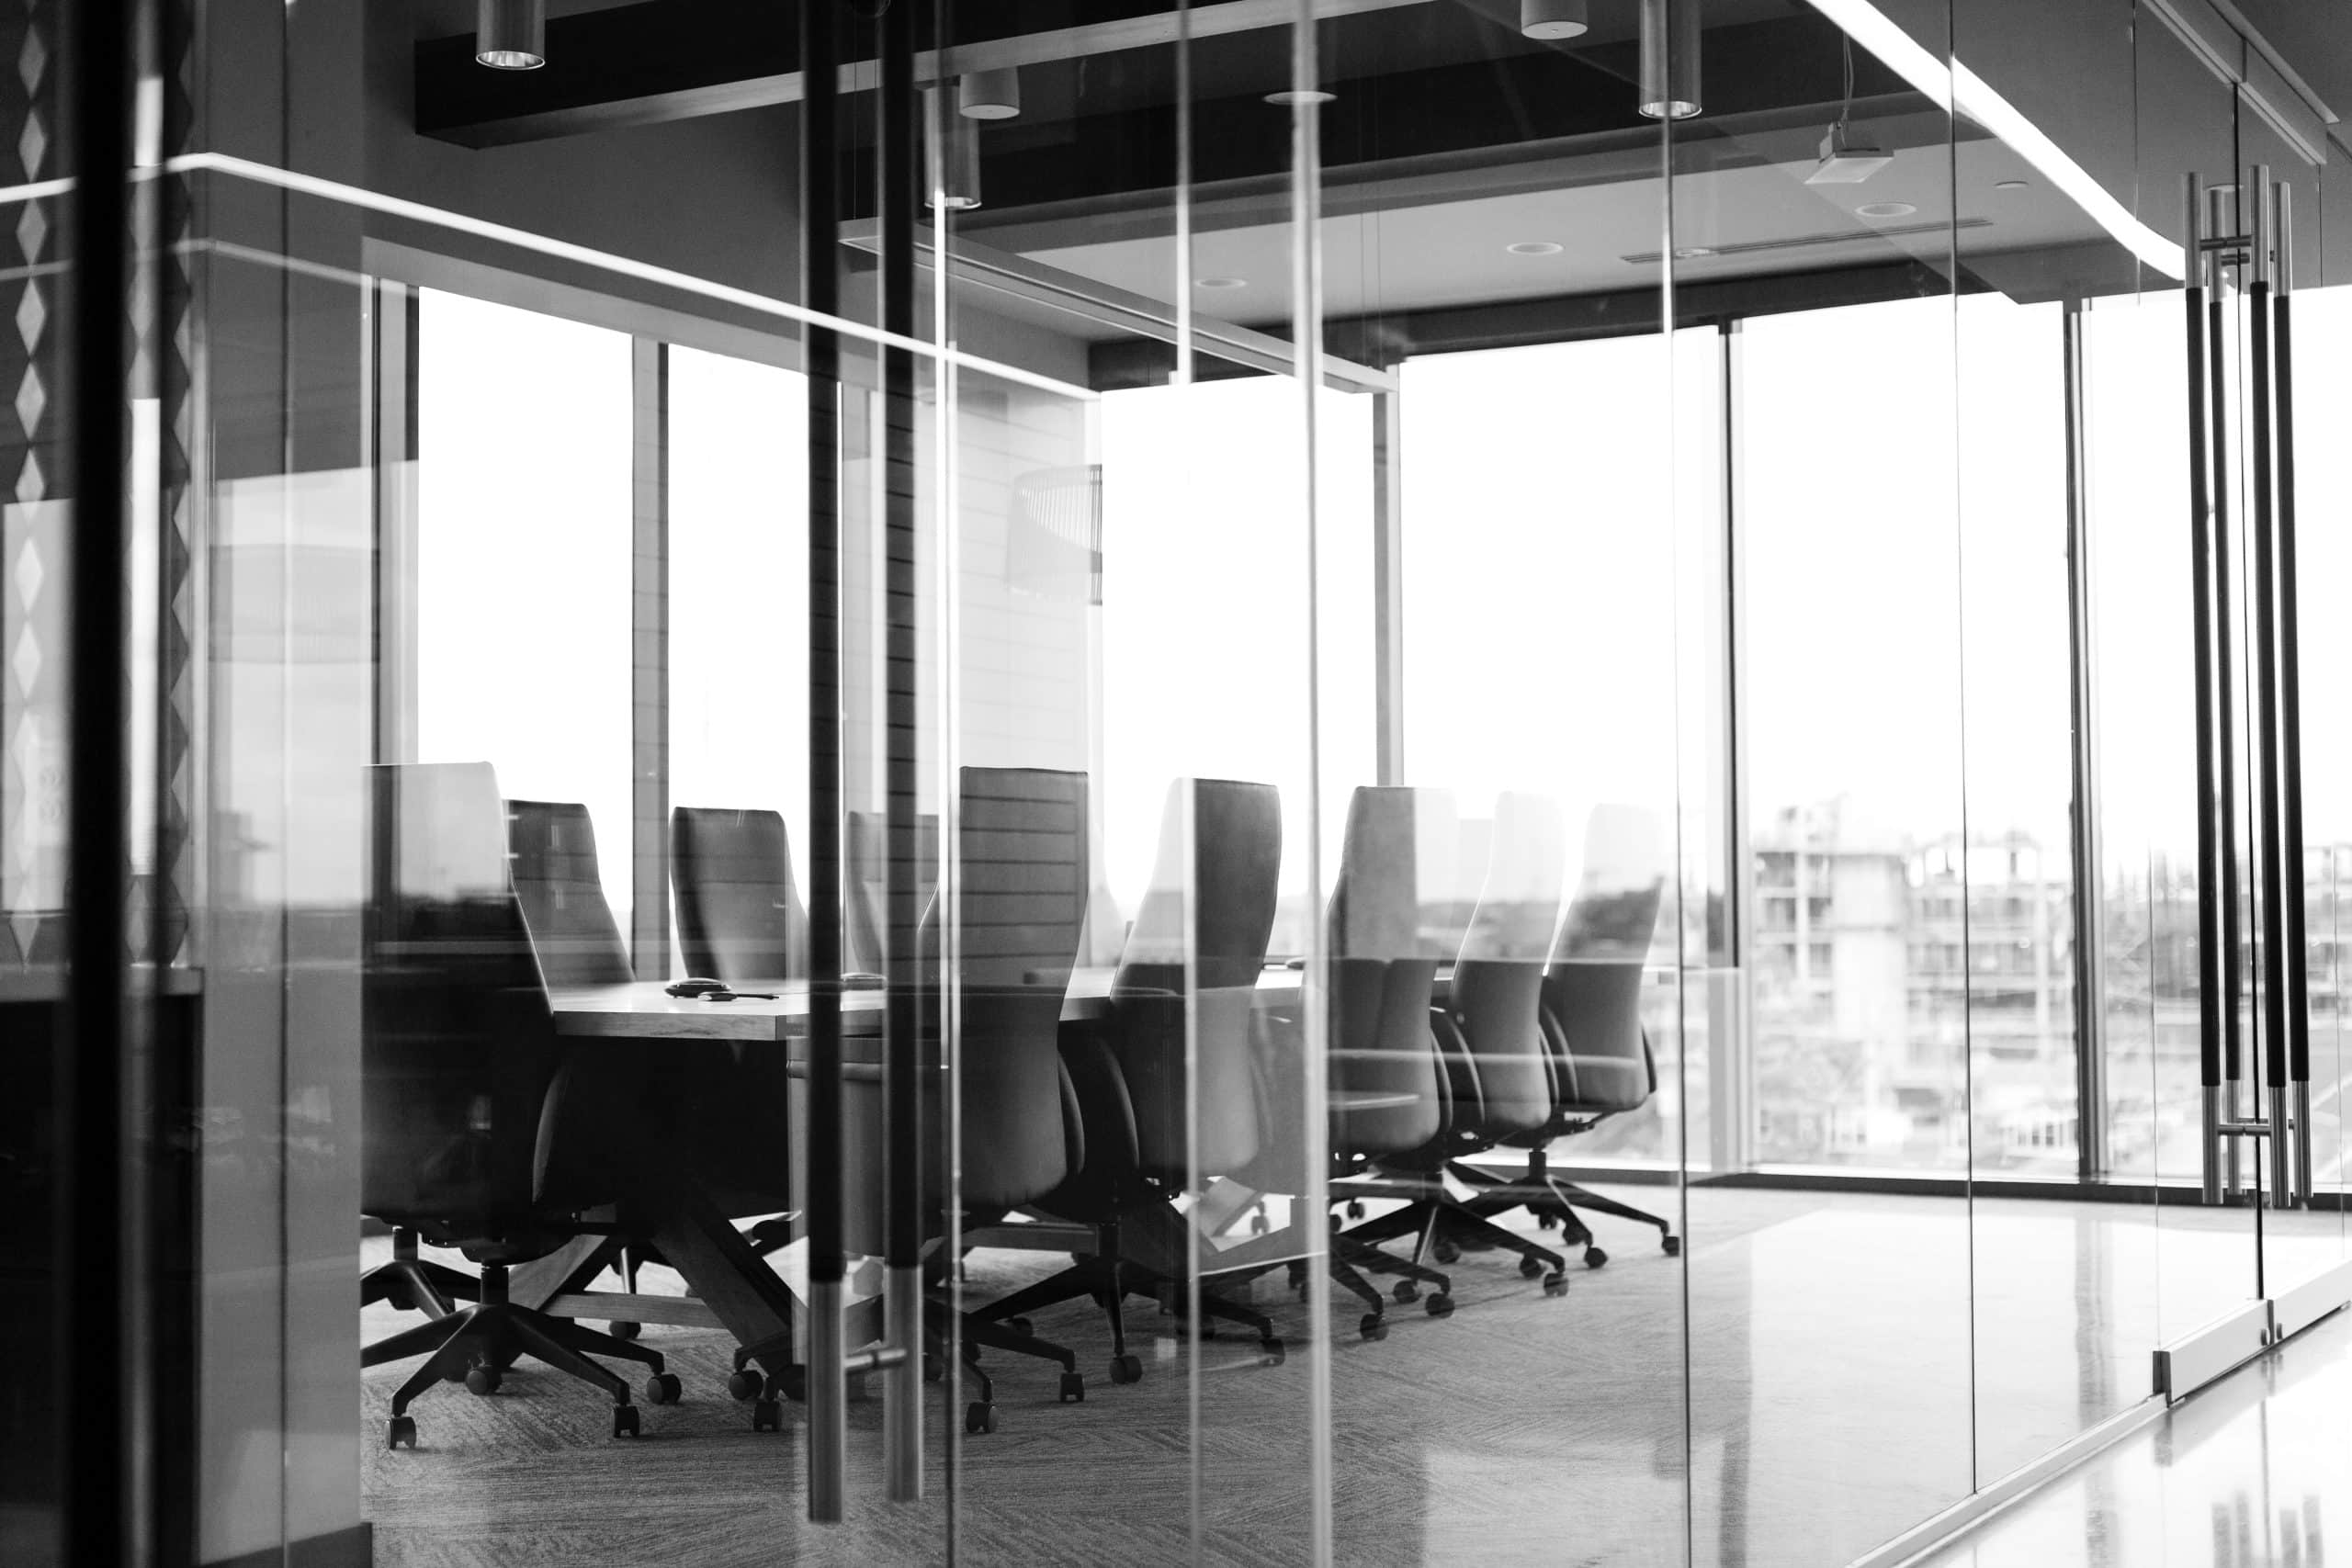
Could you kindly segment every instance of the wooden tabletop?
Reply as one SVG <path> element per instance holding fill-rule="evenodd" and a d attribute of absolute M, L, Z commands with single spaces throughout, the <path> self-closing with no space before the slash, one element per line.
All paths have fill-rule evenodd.
<path fill-rule="evenodd" d="M 61 1002 L 68 996 L 69 971 L 62 965 L 40 965 L 23 968 L 0 968 L 0 1004 Z M 187 965 L 169 965 L 158 973 L 152 964 L 132 966 L 132 993 L 137 996 L 153 985 L 154 993 L 168 997 L 188 997 L 202 994 L 203 970 Z"/>
<path fill-rule="evenodd" d="M 682 1039 L 773 1043 L 805 1035 L 808 1004 L 806 982 L 743 983 L 748 990 L 775 992 L 774 998 L 748 995 L 724 1002 L 669 996 L 664 982 L 643 982 L 597 987 L 551 987 L 549 994 L 557 1032 L 563 1035 L 631 1039 Z M 1077 969 L 1065 994 L 1062 1016 L 1066 1021 L 1098 1018 L 1107 1011 L 1113 969 L 1103 966 Z M 880 990 L 851 990 L 842 995 L 843 1018 L 853 1032 L 870 1033 L 877 1027 L 886 998 Z M 1272 967 L 1261 973 L 1256 990 L 1261 1004 L 1296 994 L 1303 977 L 1298 970 Z"/>

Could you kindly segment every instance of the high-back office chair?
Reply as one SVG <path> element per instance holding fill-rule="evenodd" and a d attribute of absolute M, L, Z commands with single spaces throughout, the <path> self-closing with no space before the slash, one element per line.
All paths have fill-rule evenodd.
<path fill-rule="evenodd" d="M 363 938 L 362 1212 L 462 1252 L 481 1265 L 480 1301 L 365 1348 L 365 1367 L 424 1353 L 428 1359 L 392 1396 L 389 1443 L 416 1445 L 411 1401 L 438 1382 L 462 1378 L 475 1393 L 495 1392 L 506 1366 L 525 1353 L 603 1389 L 614 1399 L 616 1437 L 639 1431 L 628 1384 L 588 1355 L 617 1357 L 649 1365 L 648 1401 L 670 1404 L 679 1392 L 660 1354 L 507 1301 L 507 1268 L 547 1255 L 579 1232 L 578 1213 L 622 1195 L 631 1179 L 626 1134 L 634 1092 L 625 1058 L 566 1052 L 556 1038 L 545 990 L 509 874 L 505 820 L 488 764 L 411 764 L 370 769 L 370 880 Z"/>
<path fill-rule="evenodd" d="M 1128 1293 L 1152 1292 L 1175 1300 L 1182 1281 L 1144 1268 L 1122 1254 L 1123 1231 L 1147 1231 L 1159 1258 L 1189 1256 L 1191 1234 L 1170 1202 L 1187 1188 L 1241 1168 L 1258 1153 L 1261 1133 L 1251 1033 L 1255 990 L 1275 914 L 1282 839 L 1279 793 L 1272 785 L 1220 780 L 1177 780 L 1167 797 L 1158 865 L 1113 979 L 1108 1016 L 1095 1026 L 1063 1030 L 1062 1055 L 1080 1110 L 1083 1158 L 1036 1208 L 1096 1226 L 1097 1252 L 1071 1268 L 980 1310 L 978 1319 L 1025 1321 L 1026 1314 L 1063 1301 L 1091 1296 L 1104 1311 L 1112 1331 L 1114 1382 L 1139 1380 L 1142 1362 L 1126 1351 L 1122 1300 Z M 1203 1291 L 1202 1313 L 1247 1325 L 1257 1333 L 1269 1359 L 1280 1360 L 1283 1349 L 1265 1315 Z"/>
<path fill-rule="evenodd" d="M 1587 1266 L 1600 1268 L 1608 1258 L 1575 1210 L 1582 1207 L 1656 1226 L 1669 1257 L 1680 1249 L 1669 1221 L 1550 1174 L 1545 1151 L 1555 1138 L 1588 1131 L 1611 1115 L 1639 1109 L 1657 1089 L 1656 1066 L 1639 1015 L 1644 973 L 1664 895 L 1665 871 L 1654 818 L 1637 807 L 1603 805 L 1589 820 L 1583 873 L 1554 948 L 1543 987 L 1542 1018 L 1553 1083 L 1553 1112 L 1540 1126 L 1502 1141 L 1530 1150 L 1527 1172 L 1506 1179 L 1464 1163 L 1453 1167 L 1457 1176 L 1483 1190 L 1470 1207 L 1487 1216 L 1525 1204 L 1546 1228 L 1557 1224 L 1569 1242 L 1583 1242 Z"/>
<path fill-rule="evenodd" d="M 928 1063 L 946 1057 L 952 1043 L 961 1119 L 957 1201 L 965 1226 L 988 1225 L 1055 1189 L 1075 1163 L 1058 1047 L 1059 1018 L 1081 938 L 1088 893 L 1087 780 L 1082 773 L 1035 769 L 962 769 L 956 893 L 958 924 L 956 981 L 956 1037 L 944 1036 L 944 989 L 926 989 L 921 1000 Z M 881 1083 L 862 1074 L 843 1085 L 844 1233 L 856 1251 L 880 1251 L 886 1162 Z M 967 1432 L 994 1432 L 993 1380 L 976 1362 L 980 1348 L 995 1348 L 1058 1362 L 1062 1400 L 1083 1400 L 1084 1382 L 1069 1349 L 969 1314 L 955 1324 L 949 1303 L 936 1295 L 926 1302 L 926 1339 L 935 1354 L 958 1337 L 978 1396 L 966 1407 Z M 949 1200 L 936 1145 L 944 1140 L 935 1083 L 927 1122 L 933 1134 L 923 1176 L 935 1208 Z M 786 1346 L 779 1341 L 741 1348 L 731 1390 L 746 1400 L 762 1392 L 749 1363 Z M 936 901 L 910 939 L 927 954 L 940 953 Z M 933 1274 L 944 1280 L 952 1259 L 935 1254 Z"/>
<path fill-rule="evenodd" d="M 671 869 L 681 955 L 687 974 L 740 986 L 765 985 L 806 976 L 808 926 L 793 881 L 786 824 L 774 810 L 676 807 L 671 816 Z M 702 1173 L 726 1213 L 766 1216 L 742 1233 L 754 1251 L 768 1254 L 791 1243 L 795 1228 L 788 1163 L 789 1067 L 778 1051 L 738 1048 L 698 1086 L 689 1121 L 695 1129 Z M 628 1254 L 633 1267 L 642 1249 Z"/>
<path fill-rule="evenodd" d="M 775 811 L 681 807 L 673 809 L 671 824 L 672 871 L 681 953 L 686 974 L 741 985 L 805 976 L 808 960 L 808 922 L 793 881 L 785 821 Z"/>
<path fill-rule="evenodd" d="M 1443 1130 L 1419 1148 L 1380 1159 L 1379 1168 L 1393 1179 L 1419 1180 L 1421 1193 L 1412 1203 L 1349 1231 L 1363 1242 L 1415 1235 L 1414 1259 L 1432 1253 L 1442 1264 L 1455 1261 L 1464 1247 L 1518 1252 L 1523 1275 L 1544 1277 L 1547 1293 L 1566 1291 L 1565 1258 L 1474 1213 L 1447 1193 L 1441 1178 L 1445 1164 L 1541 1126 L 1552 1112 L 1552 1085 L 1539 1012 L 1543 978 L 1559 911 L 1565 846 L 1556 806 L 1542 796 L 1505 791 L 1498 799 L 1483 883 L 1452 972 L 1429 1015 L 1445 1072 L 1446 1111 Z"/>
<path fill-rule="evenodd" d="M 1440 961 L 1455 941 L 1444 903 L 1458 829 L 1451 802 L 1442 792 L 1386 786 L 1357 788 L 1351 798 L 1340 860 L 1328 917 L 1328 1145 L 1334 1201 L 1387 1195 L 1382 1183 L 1366 1180 L 1375 1160 L 1427 1146 L 1443 1127 L 1446 1096 L 1430 1035 L 1430 1010 Z M 1302 1013 L 1294 1008 L 1263 1014 L 1261 1093 L 1268 1135 L 1259 1155 L 1236 1179 L 1261 1192 L 1304 1192 L 1306 1174 L 1294 1133 L 1305 1122 Z M 1334 1280 L 1366 1304 L 1359 1328 L 1367 1339 L 1385 1337 L 1385 1301 L 1362 1271 L 1401 1274 L 1395 1299 L 1412 1302 L 1424 1283 L 1436 1287 L 1426 1309 L 1436 1317 L 1453 1312 L 1450 1282 L 1443 1274 L 1382 1251 L 1372 1243 L 1344 1234 L 1332 1237 L 1326 1262 Z M 1306 1266 L 1293 1263 L 1292 1280 L 1303 1289 Z"/>
<path fill-rule="evenodd" d="M 554 987 L 626 984 L 636 978 L 628 950 L 603 891 L 592 819 L 584 805 L 517 799 L 507 802 L 514 885 L 546 985 Z"/>
<path fill-rule="evenodd" d="M 888 852 L 885 817 L 879 813 L 851 811 L 846 814 L 843 837 L 844 878 L 842 887 L 844 974 L 853 985 L 879 985 L 885 969 L 883 934 L 887 920 L 885 879 Z M 939 822 L 935 814 L 922 814 L 916 822 L 917 864 L 912 870 L 918 886 L 935 890 L 938 884 Z"/>

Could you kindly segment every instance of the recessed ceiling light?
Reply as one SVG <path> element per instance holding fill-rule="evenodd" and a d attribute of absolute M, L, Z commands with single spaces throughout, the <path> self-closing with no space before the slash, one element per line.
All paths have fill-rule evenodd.
<path fill-rule="evenodd" d="M 1505 249 L 1510 254 L 1526 256 L 1544 256 L 1560 254 L 1564 248 L 1561 243 L 1550 242 L 1520 242 L 1508 244 Z"/>
<path fill-rule="evenodd" d="M 2029 181 L 2021 179 L 2007 179 L 1996 182 L 1994 188 L 1998 190 L 2008 191 L 2019 190 L 2029 188 Z"/>
<path fill-rule="evenodd" d="M 1915 204 L 1892 201 L 1863 204 L 1854 209 L 1858 216 L 1871 219 L 1891 219 L 1910 216 L 1918 210 Z"/>
<path fill-rule="evenodd" d="M 1212 276 L 1198 279 L 1195 286 L 1200 288 L 1216 289 L 1237 289 L 1248 287 L 1248 281 L 1244 278 L 1230 276 Z"/>
<path fill-rule="evenodd" d="M 1675 248 L 1673 254 L 1676 259 L 1697 259 L 1715 256 L 1718 253 L 1714 248 L 1703 246 L 1686 246 Z"/>
<path fill-rule="evenodd" d="M 1266 94 L 1264 101 L 1270 104 L 1283 107 L 1326 104 L 1335 100 L 1337 94 L 1320 89 L 1285 90 Z"/>

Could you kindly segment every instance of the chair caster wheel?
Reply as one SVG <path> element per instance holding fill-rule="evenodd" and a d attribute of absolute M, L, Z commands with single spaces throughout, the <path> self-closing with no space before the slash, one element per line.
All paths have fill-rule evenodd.
<path fill-rule="evenodd" d="M 644 1385 L 644 1396 L 647 1403 L 656 1405 L 667 1405 L 678 1403 L 682 1396 L 682 1382 L 676 1374 L 662 1371 L 650 1376 Z"/>
<path fill-rule="evenodd" d="M 1032 1320 L 1024 1315 L 1018 1315 L 1006 1320 L 1005 1326 L 1014 1333 L 1025 1337 L 1034 1337 L 1035 1331 Z"/>
<path fill-rule="evenodd" d="M 388 1449 L 396 1450 L 404 1445 L 413 1451 L 417 1446 L 417 1431 L 415 1420 L 413 1416 L 403 1415 L 391 1417 L 389 1424 Z"/>
<path fill-rule="evenodd" d="M 478 1396 L 486 1396 L 496 1393 L 503 1382 L 503 1375 L 499 1369 L 491 1365 L 478 1365 L 471 1368 L 465 1373 L 464 1382 L 469 1392 Z"/>
<path fill-rule="evenodd" d="M 1279 1337 L 1261 1340 L 1261 1364 L 1268 1366 L 1278 1366 L 1283 1364 L 1287 1357 L 1283 1343 Z"/>
<path fill-rule="evenodd" d="M 771 1431 L 779 1433 L 782 1429 L 782 1404 L 774 1398 L 762 1398 L 753 1403 L 752 1427 L 754 1432 Z"/>
<path fill-rule="evenodd" d="M 1085 1383 L 1082 1374 L 1073 1371 L 1064 1372 L 1060 1375 L 1058 1395 L 1060 1402 L 1065 1404 L 1082 1403 L 1085 1398 Z"/>
<path fill-rule="evenodd" d="M 728 1381 L 727 1387 L 729 1395 L 739 1403 L 753 1401 L 761 1396 L 766 1385 L 767 1378 L 756 1365 L 747 1365 L 732 1373 Z"/>
<path fill-rule="evenodd" d="M 1539 1213 L 1535 1217 L 1539 1230 L 1551 1230 L 1558 1227 L 1559 1223 L 1555 1215 Z"/>
<path fill-rule="evenodd" d="M 1546 1296 L 1553 1297 L 1566 1296 L 1568 1289 L 1568 1280 L 1565 1272 L 1547 1275 L 1544 1280 L 1544 1290 Z"/>
<path fill-rule="evenodd" d="M 625 1340 L 636 1340 L 642 1331 L 640 1323 L 631 1321 L 612 1321 L 607 1324 L 607 1331 L 612 1337 Z"/>
<path fill-rule="evenodd" d="M 1547 1272 L 1546 1263 L 1541 1258 L 1530 1256 L 1523 1256 L 1520 1260 L 1519 1270 L 1522 1277 L 1532 1279 Z"/>
<path fill-rule="evenodd" d="M 1261 1211 L 1252 1214 L 1250 1224 L 1250 1233 L 1254 1235 L 1262 1235 L 1268 1234 L 1271 1229 L 1268 1216 Z"/>
<path fill-rule="evenodd" d="M 1347 1202 L 1345 1212 L 1350 1220 L 1363 1220 L 1366 1213 L 1365 1204 L 1360 1200 L 1351 1200 Z"/>
<path fill-rule="evenodd" d="M 1395 1301 L 1401 1303 L 1408 1303 L 1419 1298 L 1419 1285 L 1411 1280 L 1402 1280 L 1394 1286 L 1391 1293 Z"/>
<path fill-rule="evenodd" d="M 965 1414 L 965 1429 L 967 1434 L 979 1435 L 993 1433 L 998 1427 L 996 1409 L 991 1403 L 977 1402 L 968 1405 Z"/>
<path fill-rule="evenodd" d="M 1584 1253 L 1584 1262 L 1588 1268 L 1596 1269 L 1604 1266 L 1608 1260 L 1608 1254 L 1601 1247 L 1589 1245 Z"/>
<path fill-rule="evenodd" d="M 1133 1354 L 1114 1356 L 1110 1363 L 1110 1375 L 1114 1384 L 1131 1384 L 1139 1382 L 1143 1374 L 1143 1367 L 1140 1358 Z"/>
<path fill-rule="evenodd" d="M 1451 1265 L 1459 1261 L 1461 1255 L 1460 1247 L 1453 1240 L 1441 1238 L 1433 1242 L 1430 1252 L 1441 1264 Z"/>
<path fill-rule="evenodd" d="M 1662 1236 L 1662 1247 L 1666 1256 L 1672 1257 L 1679 1256 L 1681 1249 L 1681 1238 L 1669 1234 Z"/>
<path fill-rule="evenodd" d="M 1375 1312 L 1364 1314 L 1360 1323 L 1360 1332 L 1363 1338 L 1368 1341 L 1385 1340 L 1388 1333 L 1388 1326 L 1381 1314 Z"/>
<path fill-rule="evenodd" d="M 790 1364 L 780 1373 L 769 1379 L 766 1395 L 772 1400 L 780 1395 L 796 1403 L 805 1403 L 808 1396 L 808 1375 L 805 1364 Z"/>
<path fill-rule="evenodd" d="M 944 1381 L 944 1361 L 937 1355 L 926 1351 L 922 1359 L 922 1377 L 924 1382 L 933 1383 Z"/>
<path fill-rule="evenodd" d="M 625 1437 L 635 1438 L 640 1435 L 639 1420 L 638 1408 L 632 1404 L 623 1404 L 613 1407 L 613 1436 L 616 1438 Z"/>
<path fill-rule="evenodd" d="M 1426 1303 L 1426 1311 L 1430 1316 L 1441 1318 L 1450 1316 L 1454 1309 L 1454 1302 L 1449 1293 L 1440 1292 L 1430 1296 Z"/>

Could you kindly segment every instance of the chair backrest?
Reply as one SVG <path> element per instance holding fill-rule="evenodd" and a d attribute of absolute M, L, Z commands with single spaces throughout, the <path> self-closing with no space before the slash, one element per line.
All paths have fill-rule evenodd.
<path fill-rule="evenodd" d="M 1358 787 L 1351 797 L 1329 917 L 1330 986 L 1329 1082 L 1335 1094 L 1410 1094 L 1409 1105 L 1350 1113 L 1341 1100 L 1332 1120 L 1334 1153 L 1375 1156 L 1418 1147 L 1438 1133 L 1442 1119 L 1438 1062 L 1433 1049 L 1429 1014 L 1436 971 L 1456 938 L 1446 919 L 1459 828 L 1450 798 L 1441 792 L 1400 786 Z"/>
<path fill-rule="evenodd" d="M 888 852 L 886 817 L 880 813 L 853 811 L 846 813 L 843 847 L 845 865 L 842 890 L 844 933 L 843 970 L 882 975 L 887 967 L 886 929 L 888 923 L 886 878 Z M 922 893 L 918 906 L 928 918 L 938 881 L 939 821 L 935 814 L 922 814 L 916 820 L 917 849 L 916 885 Z"/>
<path fill-rule="evenodd" d="M 1058 1045 L 1060 1012 L 1082 936 L 1088 897 L 1088 780 L 1083 773 L 1035 769 L 967 768 L 962 770 L 956 897 L 959 913 L 961 1168 L 960 1202 L 970 1209 L 1012 1205 L 1041 1197 L 1062 1179 L 1068 1169 Z"/>
<path fill-rule="evenodd" d="M 1639 1018 L 1642 984 L 1665 890 L 1665 863 L 1655 817 L 1636 806 L 1602 805 L 1588 819 L 1583 871 L 1555 945 L 1543 989 L 1546 1025 L 1553 1038 L 1557 1108 L 1564 1113 L 1585 1114 L 1632 1110 L 1645 1102 L 1655 1089 L 1654 1066 Z"/>
<path fill-rule="evenodd" d="M 1552 1077 L 1541 1026 L 1541 989 L 1562 901 L 1566 854 L 1565 832 L 1557 804 L 1538 795 L 1507 791 L 1498 797 L 1483 885 L 1455 964 L 1445 1009 L 1475 1064 L 1479 1097 L 1474 1125 L 1464 1126 L 1464 1108 L 1457 1107 L 1456 1128 L 1486 1139 L 1538 1127 L 1550 1117 L 1553 1106 Z"/>
<path fill-rule="evenodd" d="M 1282 844 L 1280 796 L 1274 785 L 1231 780 L 1173 780 L 1164 811 L 1158 864 L 1114 976 L 1109 1039 L 1134 1108 L 1140 1169 L 1165 1182 L 1185 1182 L 1230 1171 L 1250 1158 L 1259 1142 L 1250 1029 L 1254 993 L 1275 915 Z M 1187 1170 L 1187 1092 L 1197 1104 L 1199 1167 Z M 1185 1066 L 1188 1010 L 1197 1025 L 1194 1078 L 1187 1085 Z"/>
<path fill-rule="evenodd" d="M 603 892 L 592 820 L 583 804 L 514 800 L 507 803 L 514 886 L 546 986 L 560 987 L 628 983 L 635 977 L 628 948 Z"/>
<path fill-rule="evenodd" d="M 793 882 L 786 825 L 780 814 L 771 810 L 677 807 L 671 819 L 672 870 L 681 952 L 686 974 L 737 983 L 797 978 L 807 974 L 807 918 Z"/>
<path fill-rule="evenodd" d="M 487 763 L 382 765 L 368 769 L 368 886 L 362 936 L 362 1211 L 455 1240 L 496 1236 L 529 1224 L 541 1202 L 561 1196 L 546 1189 L 551 1154 L 543 1138 L 563 1066 L 531 940 L 510 879 L 505 818 L 493 773 Z M 569 1195 L 580 1202 L 597 1201 L 582 1189 Z"/>

